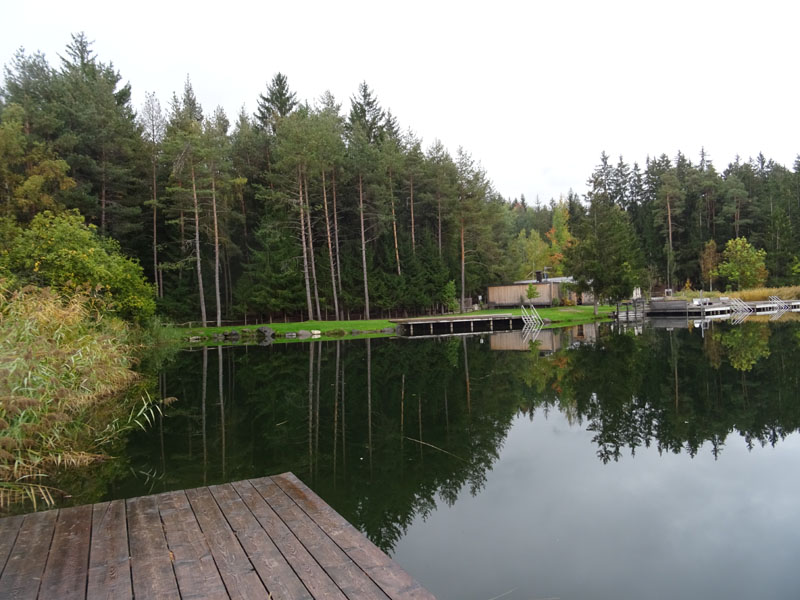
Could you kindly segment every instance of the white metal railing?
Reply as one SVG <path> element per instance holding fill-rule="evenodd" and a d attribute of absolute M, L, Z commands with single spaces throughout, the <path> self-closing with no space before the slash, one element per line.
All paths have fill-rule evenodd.
<path fill-rule="evenodd" d="M 544 324 L 544 321 L 532 305 L 528 310 L 523 304 L 521 307 L 521 315 L 523 322 L 523 326 L 522 333 L 524 342 L 530 342 L 535 341 L 542 329 Z"/>

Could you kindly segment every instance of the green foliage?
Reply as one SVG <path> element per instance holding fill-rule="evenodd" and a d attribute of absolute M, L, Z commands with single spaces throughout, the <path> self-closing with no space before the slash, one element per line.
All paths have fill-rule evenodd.
<path fill-rule="evenodd" d="M 603 196 L 595 196 L 592 201 L 587 216 L 578 223 L 575 234 L 577 241 L 568 248 L 565 257 L 565 268 L 575 279 L 577 292 L 591 291 L 596 300 L 607 298 L 612 301 L 618 301 L 630 297 L 634 287 L 640 284 L 642 277 L 640 253 L 633 230 L 626 215 L 619 206 L 609 203 Z"/>
<path fill-rule="evenodd" d="M 532 283 L 527 286 L 526 297 L 530 300 L 532 300 L 539 297 L 540 295 L 538 291 L 536 286 Z"/>
<path fill-rule="evenodd" d="M 441 293 L 440 301 L 446 308 L 450 312 L 454 312 L 458 310 L 459 303 L 458 302 L 455 281 L 451 279 L 445 285 Z"/>
<path fill-rule="evenodd" d="M 94 227 L 85 225 L 83 217 L 75 212 L 68 212 L 58 215 L 46 211 L 35 216 L 29 227 L 22 229 L 6 226 L 2 233 L 6 241 L 13 235 L 13 247 L 0 257 L 0 262 L 21 281 L 41 286 L 48 286 L 67 294 L 83 291 L 89 294 L 95 307 L 103 311 L 110 311 L 126 319 L 140 321 L 151 318 L 156 310 L 153 287 L 144 280 L 141 267 L 133 260 L 122 256 L 118 242 L 98 235 Z"/>
<path fill-rule="evenodd" d="M 736 370 L 745 372 L 751 371 L 756 363 L 770 355 L 769 341 L 770 337 L 770 329 L 762 323 L 744 323 L 737 327 L 719 331 L 714 333 L 715 339 L 719 341 L 725 349 L 731 365 Z"/>
<path fill-rule="evenodd" d="M 762 249 L 756 249 L 744 237 L 728 240 L 722 256 L 722 262 L 716 270 L 716 275 L 727 279 L 729 286 L 736 290 L 759 287 L 763 286 L 767 279 L 768 274 L 765 265 L 766 252 Z"/>

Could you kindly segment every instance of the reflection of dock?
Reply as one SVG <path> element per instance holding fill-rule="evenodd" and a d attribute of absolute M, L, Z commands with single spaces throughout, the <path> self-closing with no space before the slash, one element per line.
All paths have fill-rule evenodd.
<path fill-rule="evenodd" d="M 549 329 L 540 331 L 535 339 L 536 346 L 540 354 L 552 354 L 566 347 L 572 347 L 578 344 L 589 343 L 594 343 L 597 338 L 598 325 L 594 322 L 570 327 L 555 329 Z M 502 332 L 489 336 L 490 348 L 497 351 L 527 351 L 531 349 L 530 339 L 525 337 L 522 331 L 512 331 L 508 332 Z"/>
<path fill-rule="evenodd" d="M 464 334 L 503 331 L 510 331 L 522 329 L 523 321 L 521 316 L 514 316 L 509 313 L 500 313 L 496 314 L 489 314 L 433 317 L 429 318 L 395 319 L 391 321 L 396 324 L 397 335 L 408 337 L 416 337 Z"/>
<path fill-rule="evenodd" d="M 282 475 L 143 497 L 61 509 L 0 519 L 0 596 L 18 598 L 243 598 L 303 599 L 330 598 L 434 599 L 432 595 L 289 472 Z"/>

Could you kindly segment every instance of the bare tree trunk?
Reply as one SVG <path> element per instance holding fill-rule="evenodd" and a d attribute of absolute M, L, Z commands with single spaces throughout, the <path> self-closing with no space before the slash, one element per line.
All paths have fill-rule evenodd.
<path fill-rule="evenodd" d="M 669 243 L 669 254 L 667 260 L 667 287 L 671 289 L 671 262 L 673 258 L 673 240 L 672 231 L 671 208 L 670 199 L 668 195 L 666 200 L 667 206 L 668 231 Z"/>
<path fill-rule="evenodd" d="M 464 220 L 462 216 L 460 231 L 460 242 L 461 250 L 460 254 L 461 272 L 461 306 L 459 312 L 463 312 L 464 310 L 466 296 L 465 293 L 465 239 L 464 241 L 465 233 L 465 229 Z"/>
<path fill-rule="evenodd" d="M 221 316 L 222 312 L 221 307 L 220 278 L 220 255 L 218 217 L 217 212 L 215 176 L 212 169 L 211 177 L 213 226 L 214 230 L 214 249 L 215 271 L 214 275 L 215 281 L 216 315 L 216 323 L 217 327 L 221 327 Z"/>
<path fill-rule="evenodd" d="M 308 260 L 305 229 L 304 202 L 303 187 L 303 181 L 300 168 L 298 167 L 299 202 L 300 212 L 300 220 L 301 240 L 303 251 L 303 268 L 309 320 L 313 319 L 313 313 L 309 275 Z"/>
<path fill-rule="evenodd" d="M 243 223 L 244 243 L 242 249 L 245 259 L 249 258 L 248 247 L 248 243 L 249 237 L 247 223 L 247 219 L 246 204 L 245 204 L 243 191 L 240 189 L 238 193 L 240 202 L 240 205 L 243 217 Z"/>
<path fill-rule="evenodd" d="M 180 236 L 180 248 L 181 256 L 184 252 L 186 247 L 185 226 L 185 217 L 183 208 L 181 208 L 179 216 Z M 182 276 L 183 270 L 179 268 L 178 273 L 179 281 L 182 281 Z M 180 183 L 178 187 L 183 187 Z"/>
<path fill-rule="evenodd" d="M 414 201 L 414 185 L 413 172 L 410 176 L 410 203 L 411 225 L 412 252 L 416 253 L 415 252 L 416 247 L 415 240 L 415 224 Z"/>
<path fill-rule="evenodd" d="M 362 175 L 360 172 L 358 177 L 359 195 L 359 208 L 360 220 L 361 240 L 362 262 L 364 287 L 365 309 L 365 319 L 370 321 L 369 297 L 366 252 L 364 216 L 363 185 Z"/>
<path fill-rule="evenodd" d="M 334 304 L 335 318 L 337 321 L 340 319 L 335 271 L 335 263 L 332 244 L 331 231 L 328 205 L 325 172 L 324 168 L 322 171 L 322 178 L 323 200 L 325 215 L 326 231 L 327 243 L 329 255 L 332 291 Z"/>
<path fill-rule="evenodd" d="M 106 171 L 105 150 L 103 150 L 101 156 L 101 213 L 101 232 L 104 236 L 106 233 L 106 205 L 107 201 L 106 188 Z"/>
<path fill-rule="evenodd" d="M 308 182 L 307 177 L 304 175 L 305 183 L 304 188 L 305 194 L 306 206 L 308 211 L 307 216 L 308 239 L 310 260 L 312 276 L 314 296 L 316 311 L 316 316 L 317 320 L 322 320 L 322 316 L 320 308 L 319 296 L 317 278 L 315 264 L 315 256 L 313 242 L 313 233 L 311 223 L 311 211 L 309 199 Z"/>
<path fill-rule="evenodd" d="M 152 161 L 152 181 L 153 203 L 153 257 L 154 281 L 156 286 L 157 296 L 159 298 L 163 297 L 163 290 L 159 283 L 158 255 L 157 250 L 157 162 L 154 154 Z"/>
<path fill-rule="evenodd" d="M 202 275 L 200 238 L 199 205 L 196 187 L 196 180 L 194 166 L 192 163 L 191 169 L 194 215 L 195 225 L 195 243 L 196 265 L 200 300 L 201 318 L 203 327 L 207 327 L 207 318 Z"/>
<path fill-rule="evenodd" d="M 438 247 L 440 259 L 442 256 L 442 217 L 441 196 L 437 191 L 437 210 L 438 232 Z"/>
<path fill-rule="evenodd" d="M 398 276 L 401 276 L 401 266 L 400 262 L 398 241 L 397 232 L 397 223 L 395 209 L 395 204 L 393 192 L 392 177 L 392 173 L 390 168 L 389 173 L 390 199 L 391 205 L 392 222 L 394 246 L 396 259 L 396 264 Z"/>
<path fill-rule="evenodd" d="M 337 202 L 336 189 L 335 168 L 332 174 L 333 209 L 334 225 L 334 233 L 336 257 L 337 281 L 339 294 L 342 294 L 342 283 L 340 262 L 340 250 L 338 230 L 338 217 Z"/>

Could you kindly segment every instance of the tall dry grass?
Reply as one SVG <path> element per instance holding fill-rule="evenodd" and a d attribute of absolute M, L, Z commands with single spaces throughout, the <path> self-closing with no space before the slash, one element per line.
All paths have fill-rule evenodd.
<path fill-rule="evenodd" d="M 140 411 L 149 419 L 154 406 L 146 399 L 132 408 L 118 401 L 116 395 L 129 387 L 138 377 L 132 369 L 132 349 L 128 343 L 129 334 L 125 322 L 93 313 L 86 297 L 78 294 L 64 299 L 48 289 L 28 288 L 11 292 L 0 282 L 0 507 L 24 499 L 52 502 L 55 490 L 46 485 L 48 474 L 61 467 L 86 465 L 100 458 L 100 447 L 118 433 L 142 418 Z"/>
<path fill-rule="evenodd" d="M 709 291 L 682 290 L 676 293 L 674 297 L 693 298 L 699 298 L 701 295 L 706 298 L 723 296 L 739 298 L 745 301 L 764 301 L 768 300 L 770 296 L 777 296 L 784 300 L 795 300 L 800 299 L 800 286 L 783 286 L 785 287 L 765 288 L 758 288 L 729 292 Z"/>
<path fill-rule="evenodd" d="M 729 296 L 739 298 L 744 301 L 757 301 L 768 300 L 770 296 L 777 296 L 784 300 L 793 300 L 800 299 L 800 286 L 786 286 L 774 288 L 754 288 L 730 293 Z"/>

